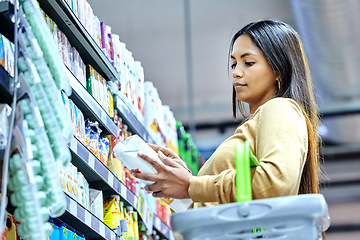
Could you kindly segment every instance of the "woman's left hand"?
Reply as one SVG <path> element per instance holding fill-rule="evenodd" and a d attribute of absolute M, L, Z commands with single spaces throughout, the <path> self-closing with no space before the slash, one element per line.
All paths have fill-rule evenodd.
<path fill-rule="evenodd" d="M 156 160 L 142 153 L 138 153 L 139 158 L 140 157 L 149 163 L 157 170 L 157 174 L 153 174 L 139 173 L 134 171 L 132 172 L 135 177 L 148 181 L 153 181 L 154 183 L 146 186 L 145 190 L 152 192 L 154 197 L 169 198 L 174 198 L 179 199 L 190 198 L 188 193 L 189 181 L 192 176 L 192 174 L 181 165 L 170 158 L 166 156 L 160 151 L 158 151 L 158 155 L 160 159 L 164 164 L 160 163 Z"/>

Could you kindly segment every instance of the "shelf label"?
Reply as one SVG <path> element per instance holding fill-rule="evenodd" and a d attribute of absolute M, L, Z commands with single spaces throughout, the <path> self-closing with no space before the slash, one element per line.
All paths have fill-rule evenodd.
<path fill-rule="evenodd" d="M 125 185 L 124 184 L 120 184 L 120 189 L 121 191 L 120 192 L 121 196 L 125 199 L 127 199 L 127 189 Z"/>
<path fill-rule="evenodd" d="M 85 211 L 85 224 L 90 227 L 91 225 L 91 221 L 92 215 L 87 211 Z"/>
<path fill-rule="evenodd" d="M 108 184 L 110 184 L 111 187 L 114 188 L 114 175 L 110 172 L 108 172 L 108 176 L 107 180 Z"/>
<path fill-rule="evenodd" d="M 105 226 L 102 222 L 99 227 L 99 234 L 103 237 L 105 238 Z"/>
<path fill-rule="evenodd" d="M 158 219 L 157 215 L 154 219 L 154 225 L 157 229 L 161 231 L 162 230 L 161 227 L 161 221 L 159 217 Z"/>
<path fill-rule="evenodd" d="M 95 163 L 95 155 L 94 157 L 91 153 L 90 155 L 89 153 L 88 164 L 92 169 L 94 169 Z"/>
<path fill-rule="evenodd" d="M 69 210 L 73 215 L 77 217 L 77 204 L 74 200 L 70 199 L 69 206 Z"/>
<path fill-rule="evenodd" d="M 100 118 L 103 124 L 106 125 L 107 125 L 107 115 L 101 108 L 100 114 Z"/>

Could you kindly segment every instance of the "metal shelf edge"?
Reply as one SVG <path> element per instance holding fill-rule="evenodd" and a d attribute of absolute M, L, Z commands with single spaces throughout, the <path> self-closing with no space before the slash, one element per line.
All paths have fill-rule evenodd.
<path fill-rule="evenodd" d="M 75 47 L 82 57 L 82 58 L 88 62 L 85 63 L 92 65 L 101 75 L 109 80 L 114 80 L 118 79 L 118 74 L 113 66 L 107 58 L 104 53 L 99 47 L 78 19 L 65 1 L 61 0 L 39 0 L 40 6 L 57 24 L 59 27 L 67 36 L 72 45 Z"/>
<path fill-rule="evenodd" d="M 81 221 L 86 227 L 82 226 L 81 228 L 86 230 L 85 228 L 91 229 L 95 235 L 101 236 L 103 239 L 120 240 L 120 237 L 117 237 L 117 236 L 114 231 L 113 231 L 100 220 L 85 208 L 73 199 L 67 195 L 65 194 L 66 195 L 67 209 L 67 213 L 69 214 L 77 220 L 71 219 L 69 220 Z"/>
<path fill-rule="evenodd" d="M 125 121 L 132 131 L 140 136 L 145 142 L 150 143 L 156 144 L 155 142 L 150 136 L 144 127 L 137 118 L 131 111 L 122 99 L 118 96 L 116 98 L 116 107 L 119 112 L 120 115 Z"/>
<path fill-rule="evenodd" d="M 72 88 L 73 92 L 69 99 L 75 100 L 71 98 L 76 98 L 77 107 L 79 107 L 82 111 L 89 110 L 91 115 L 95 117 L 98 122 L 111 134 L 115 136 L 117 135 L 117 127 L 113 121 L 101 106 L 76 78 L 71 72 L 72 71 L 68 70 L 69 81 Z"/>

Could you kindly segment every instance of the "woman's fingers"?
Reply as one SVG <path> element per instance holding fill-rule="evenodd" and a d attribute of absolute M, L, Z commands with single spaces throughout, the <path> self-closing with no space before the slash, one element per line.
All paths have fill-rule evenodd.
<path fill-rule="evenodd" d="M 158 155 L 160 159 L 164 164 L 172 167 L 176 167 L 176 162 L 172 159 L 166 156 L 161 152 L 163 151 L 158 151 Z"/>
<path fill-rule="evenodd" d="M 179 156 L 170 149 L 169 148 L 165 148 L 160 146 L 148 143 L 149 146 L 156 152 L 160 151 L 166 156 L 172 158 L 179 158 Z"/>
<path fill-rule="evenodd" d="M 147 181 L 155 182 L 157 179 L 156 174 L 151 174 L 138 172 L 131 170 L 132 175 L 137 178 Z"/>
<path fill-rule="evenodd" d="M 157 169 L 158 165 L 162 163 L 159 162 L 157 162 L 159 161 L 155 159 L 150 157 L 147 155 L 143 153 L 139 152 L 138 151 L 138 156 L 143 159 L 149 163 L 156 169 Z"/>

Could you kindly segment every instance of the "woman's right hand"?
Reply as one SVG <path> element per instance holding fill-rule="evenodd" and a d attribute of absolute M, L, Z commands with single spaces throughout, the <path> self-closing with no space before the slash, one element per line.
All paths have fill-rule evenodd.
<path fill-rule="evenodd" d="M 149 146 L 156 152 L 161 151 L 166 157 L 170 158 L 174 161 L 182 166 L 191 173 L 191 171 L 187 166 L 185 162 L 174 152 L 171 149 L 162 147 L 157 145 L 148 143 Z"/>

